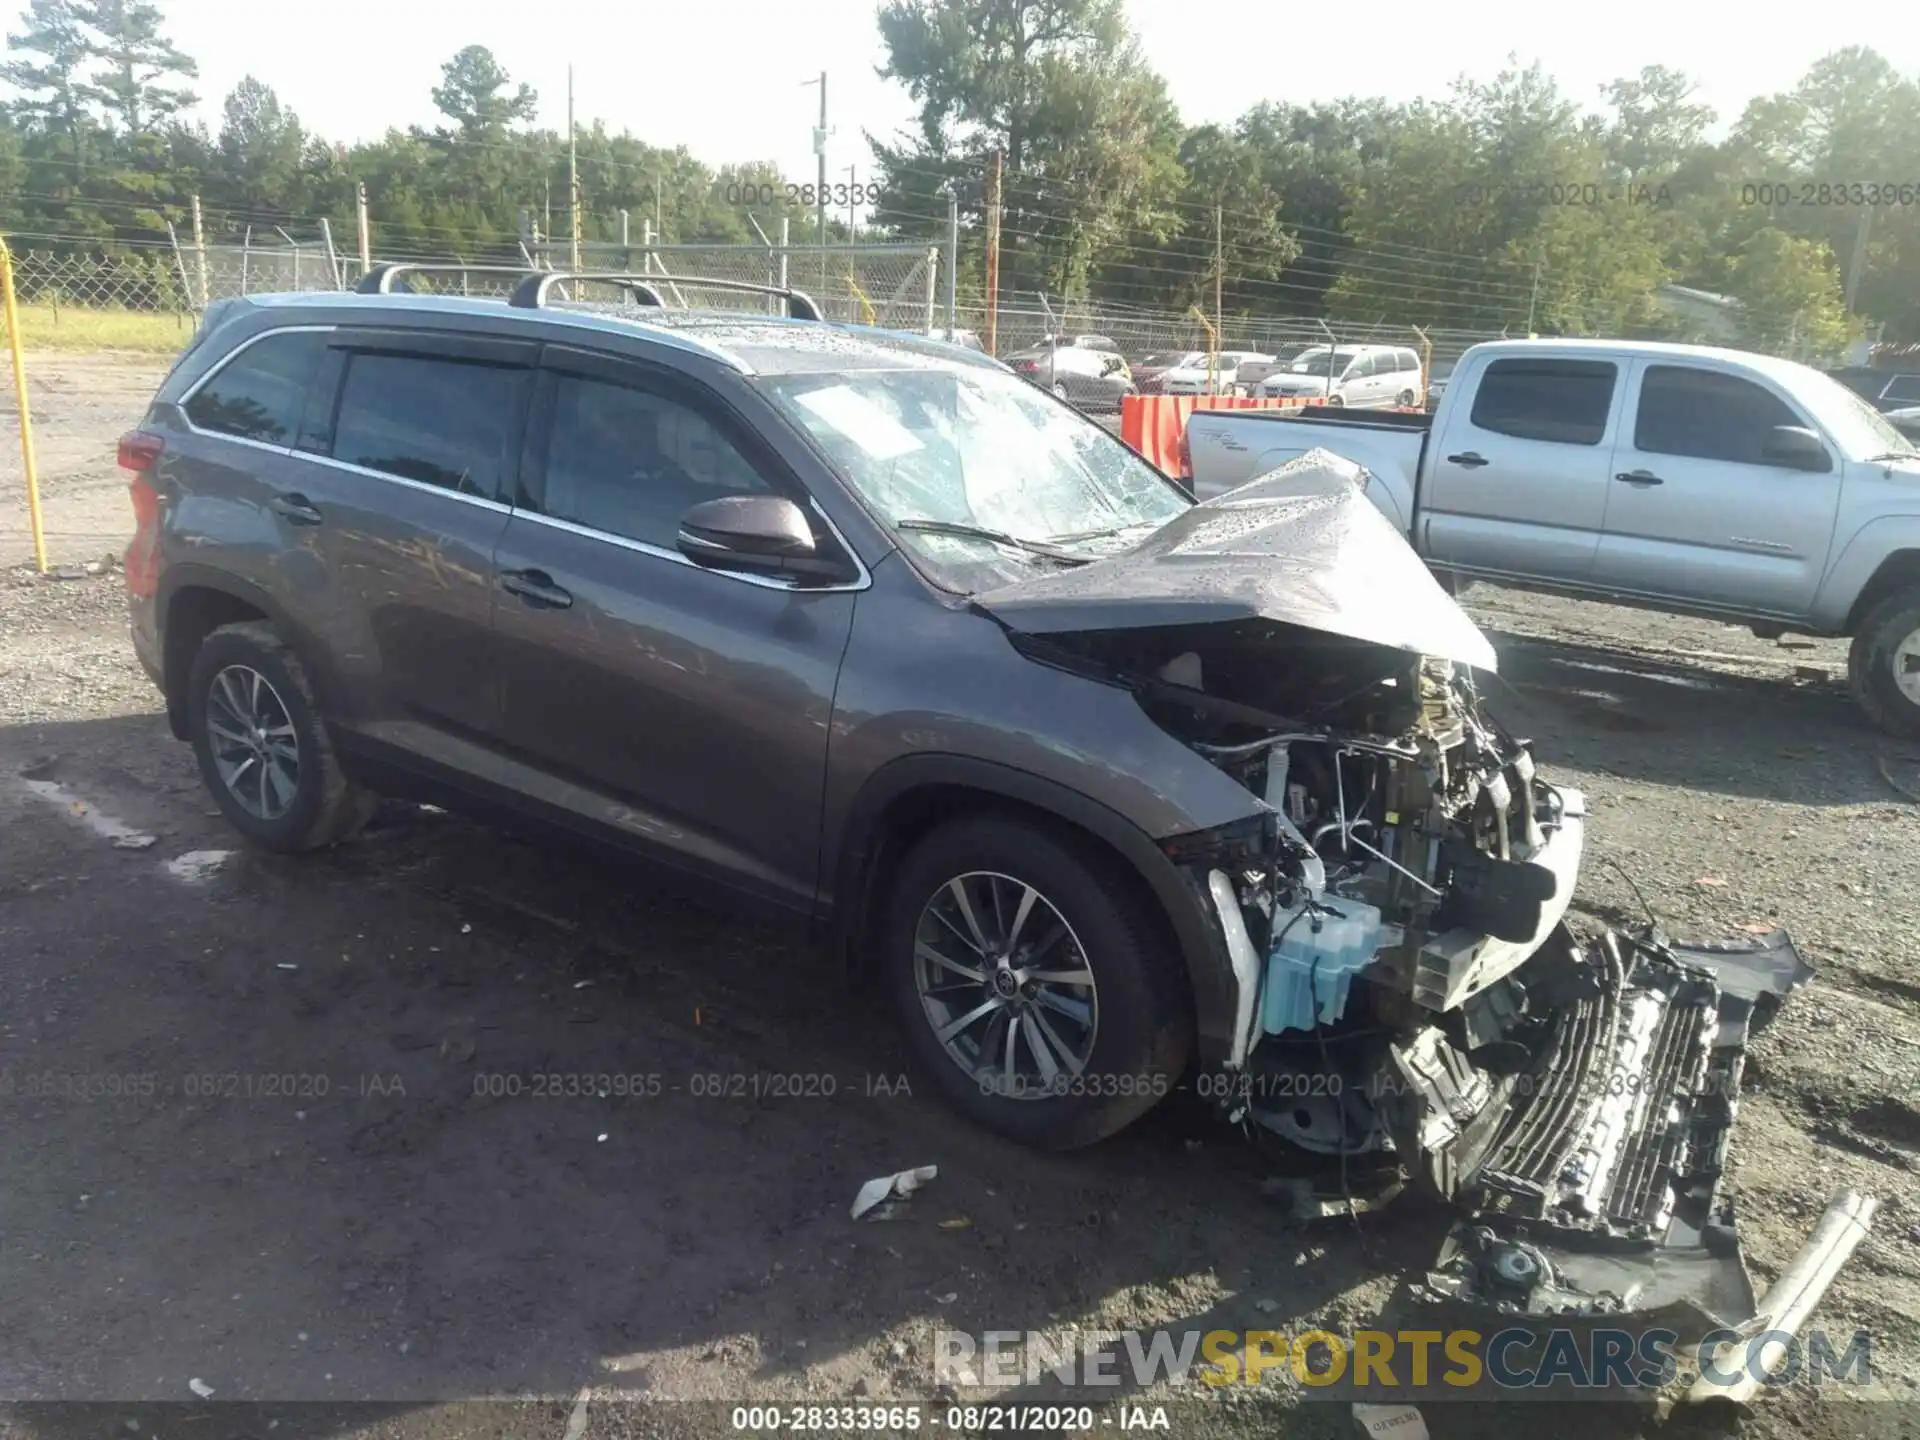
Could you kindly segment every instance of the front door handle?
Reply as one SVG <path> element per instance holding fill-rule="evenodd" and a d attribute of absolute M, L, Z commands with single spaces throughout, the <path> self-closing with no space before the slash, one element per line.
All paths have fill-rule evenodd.
<path fill-rule="evenodd" d="M 1614 477 L 1616 481 L 1641 487 L 1656 486 L 1664 483 L 1662 477 L 1644 469 L 1617 473 Z"/>
<path fill-rule="evenodd" d="M 1492 462 L 1476 452 L 1469 451 L 1452 455 L 1446 457 L 1449 463 L 1466 468 L 1479 468 Z"/>
<path fill-rule="evenodd" d="M 321 512 L 303 495 L 296 491 L 274 497 L 270 507 L 279 515 L 294 525 L 312 526 L 321 524 L 323 520 Z"/>
<path fill-rule="evenodd" d="M 570 592 L 555 584 L 547 573 L 537 568 L 501 572 L 500 583 L 504 589 L 521 597 L 524 602 L 536 608 L 569 608 L 574 601 Z"/>

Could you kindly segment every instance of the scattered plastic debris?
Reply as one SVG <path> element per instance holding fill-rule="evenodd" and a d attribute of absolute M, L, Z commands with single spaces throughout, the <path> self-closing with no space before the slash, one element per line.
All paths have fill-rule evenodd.
<path fill-rule="evenodd" d="M 148 849 L 157 843 L 157 837 L 149 834 L 130 834 L 117 837 L 112 842 L 115 848 L 138 851 Z"/>
<path fill-rule="evenodd" d="M 562 1440 L 580 1440 L 587 1428 L 588 1410 L 591 1391 L 589 1387 L 582 1387 L 576 1397 L 564 1429 Z"/>
<path fill-rule="evenodd" d="M 297 963 L 287 962 L 278 962 L 276 968 L 287 971 L 296 971 L 298 967 Z"/>
<path fill-rule="evenodd" d="M 938 1228 L 944 1231 L 955 1231 L 964 1230 L 972 1227 L 973 1223 L 971 1217 L 961 1216 L 938 1221 Z"/>
<path fill-rule="evenodd" d="M 64 809 L 96 835 L 110 841 L 118 848 L 141 849 L 155 844 L 155 837 L 139 831 L 94 806 L 57 783 L 47 779 L 23 778 L 20 782 L 27 792 L 48 803 Z"/>
<path fill-rule="evenodd" d="M 609 1134 L 604 1132 L 597 1135 L 596 1143 L 605 1143 L 609 1138 Z"/>
<path fill-rule="evenodd" d="M 203 883 L 212 878 L 232 855 L 232 850 L 203 850 L 187 852 L 166 862 L 163 867 L 169 875 L 185 883 L 194 884 Z"/>
<path fill-rule="evenodd" d="M 1696 879 L 1693 884 L 1703 887 L 1723 887 L 1728 883 L 1724 877 L 1714 876 L 1704 876 Z"/>
<path fill-rule="evenodd" d="M 954 1303 L 958 1298 L 958 1292 L 949 1292 L 942 1294 L 935 1294 L 933 1297 L 936 1302 L 943 1305 Z"/>
<path fill-rule="evenodd" d="M 215 1392 L 214 1388 L 199 1378 L 195 1377 L 188 1380 L 188 1389 L 198 1397 L 204 1399 L 212 1397 Z"/>
<path fill-rule="evenodd" d="M 472 932 L 472 927 L 470 923 L 463 922 L 460 927 L 460 934 L 468 934 Z"/>
<path fill-rule="evenodd" d="M 861 1187 L 851 1208 L 851 1218 L 857 1220 L 889 1199 L 906 1198 L 937 1176 L 937 1166 L 928 1165 L 869 1180 Z"/>
<path fill-rule="evenodd" d="M 1391 1436 L 1395 1440 L 1428 1440 L 1428 1431 L 1420 1412 L 1413 1405 L 1401 1404 L 1390 1405 L 1353 1402 L 1354 1419 L 1370 1437 L 1381 1440 Z"/>

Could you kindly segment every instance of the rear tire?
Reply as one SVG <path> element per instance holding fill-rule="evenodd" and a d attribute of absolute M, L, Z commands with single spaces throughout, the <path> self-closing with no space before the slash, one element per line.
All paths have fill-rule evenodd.
<path fill-rule="evenodd" d="M 1009 816 L 981 815 L 950 821 L 931 832 L 904 858 L 894 880 L 878 936 L 888 991 L 919 1070 L 955 1107 L 989 1130 L 1039 1148 L 1062 1150 L 1091 1144 L 1118 1131 L 1152 1108 L 1178 1082 L 1191 1048 L 1190 1002 L 1185 980 L 1136 877 L 1090 846 L 1042 825 Z"/>
<path fill-rule="evenodd" d="M 1856 701 L 1875 726 L 1902 739 L 1920 739 L 1920 589 L 1909 589 L 1885 598 L 1868 612 L 1855 635 L 1849 653 L 1849 687 Z"/>
<path fill-rule="evenodd" d="M 377 809 L 377 796 L 350 781 L 341 768 L 325 728 L 307 673 L 293 649 L 270 623 L 253 621 L 219 627 L 208 636 L 194 656 L 188 679 L 188 732 L 207 788 L 226 819 L 252 843 L 279 852 L 301 852 L 334 843 L 362 828 Z"/>
<path fill-rule="evenodd" d="M 1403 409 L 1414 407 L 1415 397 L 1413 391 L 1403 391 L 1396 398 L 1395 405 Z"/>

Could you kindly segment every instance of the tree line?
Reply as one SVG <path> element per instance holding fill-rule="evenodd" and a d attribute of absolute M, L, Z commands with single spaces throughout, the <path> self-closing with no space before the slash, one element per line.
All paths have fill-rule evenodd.
<path fill-rule="evenodd" d="M 1548 333 L 1684 334 L 1661 289 L 1675 284 L 1734 298 L 1740 337 L 1761 348 L 1829 354 L 1866 328 L 1920 341 L 1920 84 L 1868 48 L 1841 49 L 1815 62 L 1790 90 L 1756 98 L 1722 130 L 1684 73 L 1657 64 L 1607 85 L 1589 106 L 1513 58 L 1491 80 L 1462 79 L 1439 101 L 1263 102 L 1229 125 L 1186 125 L 1127 24 L 1124 0 L 887 0 L 876 13 L 888 75 L 918 107 L 910 133 L 869 139 L 878 178 L 871 233 L 940 242 L 953 198 L 962 216 L 962 287 L 978 292 L 991 176 L 999 174 L 1002 295 L 1180 311 L 1220 298 L 1228 314 L 1280 314 Z M 217 130 L 190 119 L 196 64 L 166 39 L 163 14 L 148 0 L 29 0 L 0 73 L 11 95 L 0 121 L 0 229 L 100 249 L 162 239 L 197 194 L 216 228 L 264 231 L 327 218 L 350 246 L 357 185 L 366 185 L 379 255 L 510 259 L 523 218 L 567 234 L 568 137 L 535 125 L 536 95 L 480 45 L 452 55 L 431 95 L 443 122 L 345 146 L 311 133 L 263 81 L 248 76 L 224 98 Z M 714 167 L 594 122 L 576 136 L 586 239 L 615 240 L 621 209 L 673 241 L 752 243 L 789 220 L 796 242 L 812 241 L 814 216 L 766 161 Z"/>

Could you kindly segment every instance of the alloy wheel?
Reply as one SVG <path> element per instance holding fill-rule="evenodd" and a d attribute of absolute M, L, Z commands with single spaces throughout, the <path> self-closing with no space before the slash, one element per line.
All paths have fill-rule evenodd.
<path fill-rule="evenodd" d="M 949 879 L 924 903 L 914 931 L 914 982 L 926 1021 L 951 1060 L 987 1090 L 1007 1098 L 1041 1098 L 1062 1093 L 1062 1085 L 1085 1072 L 1098 1034 L 1096 981 L 1077 936 L 1053 903 L 1032 885 L 1004 874 L 976 870 Z"/>
<path fill-rule="evenodd" d="M 250 815 L 266 821 L 278 820 L 290 810 L 298 793 L 301 764 L 298 737 L 285 702 L 264 675 L 249 666 L 234 663 L 214 675 L 207 697 L 206 722 L 215 769 L 232 798 Z"/>

